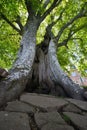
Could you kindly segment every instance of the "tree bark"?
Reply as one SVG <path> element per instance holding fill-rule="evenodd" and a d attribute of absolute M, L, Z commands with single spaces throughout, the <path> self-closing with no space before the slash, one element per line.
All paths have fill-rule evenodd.
<path fill-rule="evenodd" d="M 49 46 L 48 54 L 49 58 L 49 65 L 51 66 L 49 66 L 51 70 L 51 76 L 50 74 L 52 81 L 56 84 L 60 84 L 61 86 L 65 91 L 69 97 L 76 99 L 84 100 L 83 93 L 84 95 L 84 89 L 77 84 L 76 84 L 65 74 L 61 68 L 56 55 L 56 48 L 54 43 L 53 40 L 51 40 Z"/>
<path fill-rule="evenodd" d="M 35 55 L 36 47 L 36 33 L 38 26 L 38 22 L 36 18 L 34 17 L 33 17 L 27 21 L 27 22 L 23 36 L 21 42 L 20 47 L 17 58 L 14 64 L 13 65 L 12 69 L 9 71 L 9 75 L 7 77 L 4 81 L 0 82 L 0 106 L 7 102 L 8 101 L 9 101 L 19 96 L 23 90 L 24 90 L 28 79 L 32 77 L 31 76 L 32 67 Z"/>
<path fill-rule="evenodd" d="M 32 76 L 31 81 L 29 81 L 28 85 L 27 83 L 27 87 L 30 93 L 31 92 L 36 92 L 40 93 L 56 95 L 57 96 L 70 97 L 75 99 L 84 100 L 84 95 L 83 97 L 84 91 L 84 89 L 80 87 L 80 86 L 76 84 L 64 73 L 59 64 L 58 59 L 56 53 L 56 48 L 54 43 L 53 40 L 51 40 L 49 45 L 47 46 L 44 45 L 46 44 L 45 42 L 43 47 L 43 43 L 41 46 L 37 47 L 35 59 L 34 63 Z M 31 90 L 30 88 L 31 86 Z M 44 48 L 45 47 L 47 48 Z"/>
<path fill-rule="evenodd" d="M 0 106 L 1 106 L 7 102 L 12 100 L 13 99 L 18 97 L 22 93 L 26 86 L 26 84 L 29 91 L 30 91 L 31 88 L 32 92 L 36 92 L 39 90 L 39 93 L 45 93 L 60 96 L 70 97 L 76 99 L 84 100 L 83 93 L 84 95 L 84 89 L 80 87 L 80 86 L 76 84 L 64 73 L 59 64 L 56 54 L 56 48 L 53 40 L 51 40 L 46 34 L 44 38 L 45 38 L 41 45 L 40 45 L 36 47 L 36 33 L 39 25 L 39 21 L 35 18 L 37 17 L 32 16 L 27 23 L 25 27 L 25 31 L 22 38 L 19 51 L 18 53 L 18 57 L 17 58 L 13 65 L 12 69 L 9 72 L 9 74 L 6 79 L 1 82 L 0 83 Z"/>

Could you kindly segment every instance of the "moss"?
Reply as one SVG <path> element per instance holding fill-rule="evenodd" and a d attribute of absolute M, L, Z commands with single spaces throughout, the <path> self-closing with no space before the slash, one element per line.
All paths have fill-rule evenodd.
<path fill-rule="evenodd" d="M 70 118 L 68 116 L 64 115 L 62 115 L 62 116 L 66 123 L 67 121 L 69 123 L 70 122 Z"/>

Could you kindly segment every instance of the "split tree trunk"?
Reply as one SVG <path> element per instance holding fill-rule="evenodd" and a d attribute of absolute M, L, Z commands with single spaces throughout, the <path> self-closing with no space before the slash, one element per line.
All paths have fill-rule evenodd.
<path fill-rule="evenodd" d="M 80 86 L 76 84 L 64 73 L 59 64 L 56 54 L 56 48 L 54 43 L 53 40 L 51 40 L 49 46 L 49 47 L 44 49 L 44 46 L 41 46 L 37 47 L 36 55 L 35 57 L 35 61 L 33 67 L 33 71 L 31 81 L 30 79 L 27 85 L 27 90 L 30 92 L 35 92 L 49 94 L 60 96 L 69 97 L 77 99 L 84 100 L 83 93 L 84 95 L 84 89 L 80 87 Z"/>
<path fill-rule="evenodd" d="M 39 23 L 37 19 L 33 16 L 27 23 L 26 25 L 24 34 L 22 39 L 21 42 L 20 48 L 17 59 L 13 65 L 12 70 L 11 68 L 9 76 L 4 80 L 5 81 L 0 82 L 0 106 L 13 99 L 17 97 L 22 93 L 26 86 L 27 83 L 28 90 L 32 89 L 33 92 L 37 92 L 35 90 L 39 88 L 39 92 L 42 93 L 49 93 L 55 95 L 66 96 L 77 99 L 84 100 L 83 94 L 84 92 L 84 90 L 74 83 L 73 82 L 62 70 L 59 64 L 56 54 L 56 48 L 54 42 L 48 38 L 47 40 L 46 38 L 47 45 L 45 44 L 44 43 L 39 46 L 36 47 L 36 34 L 38 27 Z"/>

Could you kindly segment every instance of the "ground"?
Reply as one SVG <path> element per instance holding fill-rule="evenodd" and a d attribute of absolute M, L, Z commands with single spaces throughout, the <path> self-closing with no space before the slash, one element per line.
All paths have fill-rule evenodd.
<path fill-rule="evenodd" d="M 71 130 L 86 130 L 87 128 L 87 102 L 73 99 L 67 98 L 61 98 L 53 96 L 47 95 L 38 94 L 30 93 L 23 93 L 18 100 L 15 100 L 11 102 L 8 102 L 7 105 L 0 109 L 0 130 L 66 130 L 64 129 Z"/>

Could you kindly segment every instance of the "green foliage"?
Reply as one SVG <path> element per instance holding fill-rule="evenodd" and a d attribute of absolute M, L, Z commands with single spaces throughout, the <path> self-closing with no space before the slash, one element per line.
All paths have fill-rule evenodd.
<path fill-rule="evenodd" d="M 19 46 L 19 35 L 9 26 L 8 25 L 8 24 L 3 21 L 0 21 L 0 67 L 6 68 L 10 68 L 12 64 L 16 57 L 16 54 L 18 50 Z"/>
<path fill-rule="evenodd" d="M 21 19 L 23 23 L 25 23 L 26 17 L 26 12 L 27 14 L 26 8 L 24 2 L 24 0 L 16 0 L 18 1 L 12 0 L 1 0 L 0 3 L 0 13 L 2 13 L 6 16 L 7 16 L 8 19 L 10 19 L 10 21 L 15 22 L 16 19 L 18 15 L 21 16 Z"/>
<path fill-rule="evenodd" d="M 84 25 L 84 28 L 83 28 L 73 35 L 73 36 L 68 42 L 68 48 L 66 47 L 60 47 L 58 50 L 58 54 L 57 52 L 59 60 L 59 61 L 65 71 L 66 70 L 67 72 L 71 72 L 69 71 L 71 70 L 73 66 L 75 66 L 77 70 L 81 72 L 83 76 L 84 75 L 87 76 L 87 73 L 84 71 L 87 70 L 87 24 L 86 20 L 87 22 L 87 17 L 84 17 L 86 18 L 82 18 L 77 20 L 73 23 L 73 31 L 77 29 L 75 28 L 79 28 Z M 59 21 L 55 26 L 53 31 L 57 34 L 56 31 L 57 33 L 56 29 L 57 31 L 57 27 L 58 25 L 58 30 L 60 30 L 63 25 L 77 14 L 83 5 L 85 1 L 85 0 L 80 2 L 77 0 L 78 1 L 73 1 L 71 2 L 70 0 L 70 4 L 68 1 L 68 5 L 65 6 L 67 7 L 63 15 L 62 20 Z M 68 33 L 70 30 L 71 26 L 67 27 L 69 28 L 66 28 L 62 34 L 62 35 L 59 42 L 61 42 L 65 39 L 67 38 Z"/>
<path fill-rule="evenodd" d="M 67 47 L 63 46 L 59 48 L 58 47 L 57 55 L 62 68 L 68 72 L 70 72 L 70 68 L 71 70 L 74 65 L 81 73 L 82 71 L 82 74 L 87 75 L 87 73 L 84 73 L 87 68 L 87 21 L 87 17 L 80 18 L 74 22 L 73 23 L 73 24 L 67 27 L 63 32 L 60 38 L 58 43 L 60 43 L 65 39 L 68 37 L 68 33 L 70 32 L 70 29 L 72 29 L 72 32 L 76 32 L 70 39 L 68 42 Z M 64 11 L 62 15 L 62 18 L 58 21 L 56 23 L 52 28 L 52 32 L 56 37 L 59 31 L 63 26 L 65 24 L 69 21 L 79 13 L 81 9 L 86 1 L 87 0 L 62 0 L 62 2 L 52 10 L 42 22 L 37 32 L 37 44 L 40 44 L 46 31 L 46 27 L 51 23 L 56 21 L 59 17 L 63 9 Z M 10 68 L 12 64 L 16 57 L 17 52 L 19 47 L 19 42 L 20 36 L 0 17 L 1 18 L 0 21 L 0 66 L 7 68 Z M 15 22 L 15 21 L 18 15 L 19 17 L 20 15 L 22 24 L 25 25 L 28 15 L 25 4 L 25 0 L 16 0 L 18 1 L 12 0 L 1 0 L 0 3 L 0 13 L 3 13 L 17 28 L 18 26 Z M 49 4 L 44 8 L 44 2 L 46 5 L 46 0 L 29 0 L 31 7 L 32 7 L 35 14 L 36 15 L 42 16 L 46 10 L 47 11 L 50 8 L 54 0 L 50 0 Z M 87 6 L 85 6 L 84 11 L 86 11 L 87 13 Z M 81 29 L 79 28 L 84 27 Z M 79 31 L 76 30 L 79 29 Z"/>
<path fill-rule="evenodd" d="M 67 121 L 69 123 L 70 122 L 70 118 L 66 115 L 63 114 L 62 116 L 66 123 Z"/>

